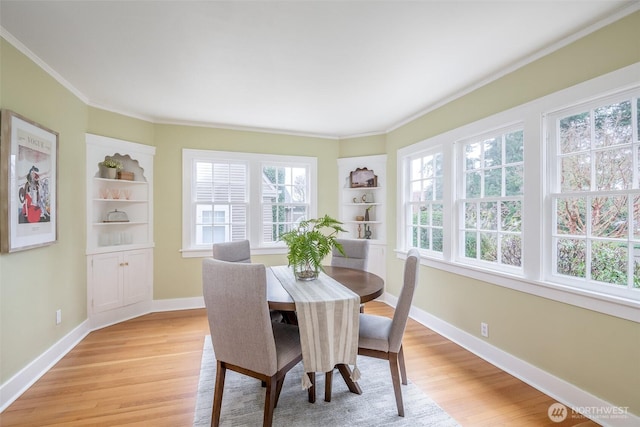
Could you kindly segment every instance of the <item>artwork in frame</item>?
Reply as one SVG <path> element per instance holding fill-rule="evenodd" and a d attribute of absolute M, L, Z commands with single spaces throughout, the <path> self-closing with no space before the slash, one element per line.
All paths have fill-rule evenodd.
<path fill-rule="evenodd" d="M 0 183 L 0 197 L 2 201 L 2 207 L 0 211 L 0 251 L 4 253 L 25 250 L 52 244 L 57 241 L 57 182 L 59 134 L 10 110 L 2 109 L 0 119 L 0 172 L 2 176 Z"/>
<path fill-rule="evenodd" d="M 358 168 L 350 173 L 350 188 L 367 187 L 377 187 L 377 175 L 375 175 L 373 170 L 369 170 L 366 168 Z"/>

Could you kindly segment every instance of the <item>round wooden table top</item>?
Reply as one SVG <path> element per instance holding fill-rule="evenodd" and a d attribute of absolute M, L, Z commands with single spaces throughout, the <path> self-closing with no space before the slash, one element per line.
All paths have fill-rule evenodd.
<path fill-rule="evenodd" d="M 323 266 L 325 273 L 360 296 L 362 303 L 370 301 L 382 295 L 384 288 L 384 280 L 380 277 L 372 273 L 355 269 L 339 267 Z M 273 310 L 291 311 L 295 311 L 295 302 L 273 274 L 269 268 L 267 268 L 267 296 L 269 308 Z"/>

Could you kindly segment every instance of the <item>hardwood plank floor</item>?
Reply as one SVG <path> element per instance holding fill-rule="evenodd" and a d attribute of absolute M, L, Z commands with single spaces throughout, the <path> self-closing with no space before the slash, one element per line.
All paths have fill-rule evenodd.
<path fill-rule="evenodd" d="M 146 426 L 192 426 L 203 341 L 209 333 L 205 309 L 150 314 L 91 333 L 27 391 L 0 415 L 0 426 L 113 426 L 117 425 Z M 547 410 L 554 400 L 421 325 L 410 319 L 404 338 L 405 354 L 409 378 L 463 426 L 598 426 L 577 414 L 571 415 L 562 423 L 554 423 L 547 417 Z M 366 313 L 392 316 L 394 310 L 383 303 L 371 302 L 366 305 Z"/>

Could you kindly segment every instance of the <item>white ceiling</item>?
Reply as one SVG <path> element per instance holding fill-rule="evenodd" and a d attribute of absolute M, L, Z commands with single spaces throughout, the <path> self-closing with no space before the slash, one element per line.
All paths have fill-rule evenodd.
<path fill-rule="evenodd" d="M 388 131 L 431 108 L 573 39 L 638 9 L 638 2 L 569 0 L 543 1 L 252 1 L 0 1 L 0 23 L 4 37 L 33 58 L 88 104 L 159 123 L 180 123 L 263 130 L 334 137 L 343 137 Z"/>

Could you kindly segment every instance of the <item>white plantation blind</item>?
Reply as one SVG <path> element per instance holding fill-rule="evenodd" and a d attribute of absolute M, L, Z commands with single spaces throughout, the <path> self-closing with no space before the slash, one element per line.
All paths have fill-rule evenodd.
<path fill-rule="evenodd" d="M 209 246 L 214 243 L 243 240 L 247 238 L 248 186 L 248 163 L 230 160 L 195 160 L 195 198 L 193 211 L 195 215 L 194 228 L 196 246 Z"/>
<path fill-rule="evenodd" d="M 196 177 L 195 181 L 197 202 L 238 203 L 245 203 L 247 199 L 248 168 L 245 163 L 219 162 L 214 162 L 196 161 Z"/>

